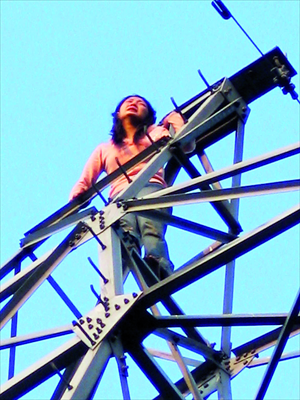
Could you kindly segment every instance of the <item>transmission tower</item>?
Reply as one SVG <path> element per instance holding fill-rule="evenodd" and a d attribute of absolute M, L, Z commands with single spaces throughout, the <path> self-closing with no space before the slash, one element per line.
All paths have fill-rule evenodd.
<path fill-rule="evenodd" d="M 299 333 L 300 322 L 299 313 L 300 294 L 295 292 L 295 301 L 286 313 L 266 314 L 233 314 L 233 295 L 235 263 L 238 258 L 299 224 L 300 213 L 297 205 L 250 231 L 244 233 L 239 218 L 239 202 L 241 198 L 299 190 L 300 179 L 241 186 L 241 175 L 298 155 L 300 150 L 299 142 L 248 160 L 243 160 L 243 146 L 245 125 L 250 112 L 249 104 L 278 86 L 295 97 L 294 87 L 289 80 L 297 73 L 278 46 L 229 78 L 223 78 L 180 106 L 174 105 L 187 121 L 181 130 L 169 140 L 161 139 L 114 172 L 98 181 L 92 188 L 57 211 L 25 234 L 19 251 L 1 267 L 1 300 L 4 305 L 1 312 L 1 328 L 11 325 L 9 337 L 1 341 L 1 351 L 9 350 L 8 379 L 1 387 L 0 399 L 18 399 L 53 377 L 57 377 L 58 382 L 51 399 L 93 399 L 97 390 L 101 394 L 101 382 L 107 372 L 110 359 L 115 359 L 123 399 L 131 399 L 128 372 L 128 358 L 133 361 L 157 391 L 156 399 L 205 399 L 217 391 L 220 399 L 231 399 L 231 381 L 241 372 L 258 365 L 265 365 L 265 372 L 257 390 L 256 399 L 263 399 L 280 360 L 297 357 L 299 353 L 283 354 L 283 350 L 289 338 Z M 119 228 L 118 220 L 127 213 L 134 213 L 161 220 L 178 230 L 178 247 L 181 233 L 188 232 L 208 239 L 210 244 L 205 249 L 195 249 L 194 256 L 162 281 L 151 269 L 138 252 L 131 245 L 130 238 Z M 99 275 L 100 287 L 90 286 L 96 298 L 88 311 L 82 314 L 53 276 L 57 267 L 64 268 L 66 258 L 79 251 L 79 247 L 88 242 L 92 243 L 100 253 L 98 263 L 89 258 L 89 262 Z M 73 321 L 66 321 L 67 325 L 22 335 L 17 334 L 17 319 L 23 305 L 36 295 L 37 289 L 49 282 L 73 314 Z M 175 297 L 179 291 L 188 289 L 194 283 L 224 267 L 223 314 L 207 315 L 194 297 L 189 300 L 195 314 L 187 315 Z M 21 372 L 14 374 L 18 347 L 67 336 L 68 340 L 40 360 L 32 360 L 33 364 Z M 215 146 L 230 135 L 234 136 L 233 164 L 226 168 L 214 171 L 205 149 Z M 150 158 L 149 162 L 130 184 L 109 204 L 103 193 L 110 184 L 137 164 Z M 232 340 L 231 327 L 269 326 L 280 326 L 237 346 Z M 161 166 L 164 166 L 168 188 L 142 198 L 136 198 L 136 194 Z M 216 216 L 222 220 L 227 229 L 222 230 L 201 223 L 201 205 L 209 204 Z M 202 333 L 205 327 L 220 327 L 222 333 L 218 343 L 214 343 Z M 174 381 L 159 360 L 168 360 L 179 367 L 180 378 Z M 149 337 L 155 337 L 167 344 L 169 351 L 148 348 L 145 343 Z M 192 206 L 200 209 L 189 218 L 180 216 L 180 210 Z M 133 276 L 136 287 L 136 291 L 126 292 L 124 282 Z M 49 238 L 57 243 L 53 249 L 39 255 Z M 196 149 L 188 155 L 182 149 L 194 139 L 196 143 Z M 273 354 L 266 359 L 257 359 L 261 352 L 273 347 Z M 96 197 L 105 203 L 100 210 L 90 204 Z M 180 171 L 184 171 L 190 178 L 183 182 L 176 181 Z M 193 161 L 196 157 L 206 172 L 201 174 Z M 167 215 L 162 210 L 173 206 L 173 216 Z M 221 182 L 228 179 L 232 181 L 229 187 L 222 186 Z M 82 294 L 78 291 L 76 298 L 80 304 Z M 188 349 L 190 356 L 183 355 Z"/>

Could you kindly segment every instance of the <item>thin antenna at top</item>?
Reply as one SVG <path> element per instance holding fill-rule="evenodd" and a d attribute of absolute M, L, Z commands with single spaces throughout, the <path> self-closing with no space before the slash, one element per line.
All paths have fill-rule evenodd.
<path fill-rule="evenodd" d="M 227 20 L 231 18 L 234 20 L 234 21 L 238 26 L 251 42 L 263 57 L 264 55 L 263 53 L 251 38 L 248 34 L 238 22 L 225 5 L 221 0 L 213 0 L 211 4 L 221 16 L 223 19 Z"/>
<path fill-rule="evenodd" d="M 265 56 L 264 54 L 255 43 L 248 34 L 238 22 L 229 10 L 221 0 L 213 0 L 211 4 L 221 16 L 225 20 L 232 18 L 234 21 L 250 41 L 263 57 Z M 295 91 L 295 86 L 290 82 L 290 78 L 283 73 L 282 72 L 282 67 L 285 67 L 280 65 L 276 65 L 276 69 L 278 72 L 279 77 L 274 78 L 278 80 L 281 79 L 282 87 L 282 91 L 285 96 L 288 92 L 291 95 L 292 99 L 297 101 L 300 105 L 298 95 Z"/>

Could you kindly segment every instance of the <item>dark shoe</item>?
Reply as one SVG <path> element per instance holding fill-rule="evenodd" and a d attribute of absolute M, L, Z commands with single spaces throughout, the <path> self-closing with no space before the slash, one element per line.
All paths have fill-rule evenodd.
<path fill-rule="evenodd" d="M 147 263 L 151 270 L 152 270 L 159 280 L 165 279 L 167 277 L 171 275 L 173 271 L 172 270 L 169 265 L 163 265 L 167 263 L 160 263 L 160 260 L 151 255 L 149 255 L 144 258 L 144 259 Z"/>
<path fill-rule="evenodd" d="M 148 265 L 153 273 L 160 279 L 159 277 L 159 273 L 160 267 L 159 269 L 159 264 L 158 260 L 154 257 L 150 255 L 144 257 L 144 260 Z"/>

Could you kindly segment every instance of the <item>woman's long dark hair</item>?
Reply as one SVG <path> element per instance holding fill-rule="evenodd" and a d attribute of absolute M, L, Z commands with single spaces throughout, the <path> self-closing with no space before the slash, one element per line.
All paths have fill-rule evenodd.
<path fill-rule="evenodd" d="M 137 95 L 131 95 L 122 99 L 120 103 L 118 104 L 114 113 L 112 113 L 113 119 L 113 125 L 111 131 L 112 139 L 115 144 L 121 144 L 126 136 L 126 133 L 124 129 L 121 121 L 118 116 L 118 113 L 124 101 L 131 97 L 136 97 L 141 98 L 145 102 L 147 106 L 148 114 L 144 120 L 140 129 L 138 129 L 134 136 L 134 143 L 138 142 L 139 138 L 143 136 L 144 132 L 145 125 L 147 128 L 155 123 L 156 119 L 156 112 L 148 101 L 144 97 Z"/>

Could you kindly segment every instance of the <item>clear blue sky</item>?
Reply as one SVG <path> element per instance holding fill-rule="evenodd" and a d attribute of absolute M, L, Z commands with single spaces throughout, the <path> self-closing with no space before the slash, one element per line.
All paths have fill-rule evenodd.
<path fill-rule="evenodd" d="M 107 140 L 111 125 L 111 113 L 122 97 L 135 92 L 145 96 L 157 110 L 158 120 L 172 109 L 171 95 L 179 105 L 205 88 L 197 72 L 199 68 L 210 83 L 233 74 L 261 56 L 232 21 L 224 21 L 207 1 L 7 1 L 1 0 L 1 258 L 3 262 L 16 252 L 23 234 L 66 203 L 71 188 L 80 175 L 83 165 L 97 144 Z M 289 311 L 299 286 L 299 227 L 292 230 L 237 260 L 234 305 L 234 313 L 268 313 Z M 295 68 L 299 73 L 299 1 L 230 1 L 224 2 L 264 53 L 279 45 Z M 246 126 L 244 158 L 248 159 L 299 141 L 299 104 L 277 88 L 250 105 L 251 113 Z M 86 259 L 88 255 L 97 261 L 97 253 L 93 242 L 72 255 L 53 274 L 84 314 L 94 306 L 95 299 L 88 289 L 92 282 L 97 287 L 98 279 Z M 74 318 L 46 282 L 20 311 L 19 335 L 68 323 Z M 175 296 L 188 314 L 218 314 L 222 312 L 223 268 Z M 245 233 L 299 203 L 299 193 L 288 193 L 241 200 L 240 219 Z M 265 399 L 297 399 L 299 395 L 299 359 L 281 363 Z M 209 241 L 169 228 L 167 237 L 173 262 L 178 267 L 208 245 Z M 299 158 L 294 158 L 245 175 L 241 181 L 245 184 L 292 179 L 299 177 Z M 253 398 L 266 367 L 243 371 L 233 382 L 233 397 L 238 400 Z M 18 372 L 58 345 L 60 339 L 47 344 L 27 346 L 17 351 Z M 226 229 L 207 205 L 175 211 L 174 213 L 220 229 Z M 232 136 L 207 151 L 215 170 L 232 164 Z M 156 396 L 132 362 L 129 369 L 132 398 L 138 400 Z M 115 366 L 111 361 L 106 379 L 97 399 L 121 399 Z M 271 328 L 234 328 L 232 339 L 234 348 Z M 55 377 L 26 398 L 32 400 L 48 399 L 59 378 Z M 220 329 L 205 329 L 203 334 L 220 348 Z M 7 353 L 1 354 L 1 380 L 6 380 Z M 290 341 L 288 351 L 299 349 L 299 337 Z M 179 375 L 175 367 L 164 363 L 175 378 Z M 292 80 L 300 92 L 299 75 Z M 149 346 L 165 346 L 155 341 Z M 47 243 L 50 249 L 58 240 Z M 187 295 L 194 301 L 184 300 Z M 113 388 L 108 382 L 116 381 Z M 6 328 L 2 336 L 9 335 Z"/>

